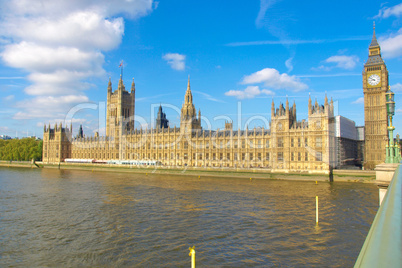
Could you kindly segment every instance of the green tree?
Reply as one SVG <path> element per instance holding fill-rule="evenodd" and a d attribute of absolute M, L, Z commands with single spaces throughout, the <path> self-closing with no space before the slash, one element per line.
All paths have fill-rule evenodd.
<path fill-rule="evenodd" d="M 38 141 L 33 138 L 24 138 L 22 139 L 0 140 L 0 160 L 28 161 L 34 159 L 39 162 L 42 158 L 42 147 L 43 143 L 42 140 Z"/>

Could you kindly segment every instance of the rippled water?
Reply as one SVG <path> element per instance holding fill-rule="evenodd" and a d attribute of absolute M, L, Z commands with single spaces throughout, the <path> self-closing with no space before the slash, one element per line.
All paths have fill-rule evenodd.
<path fill-rule="evenodd" d="M 123 266 L 138 267 L 190 267 L 189 247 L 195 245 L 197 267 L 352 267 L 357 257 L 378 207 L 378 191 L 375 185 L 356 183 L 298 182 L 292 181 L 234 179 L 191 176 L 148 176 L 137 174 L 53 170 L 45 169 L 40 170 L 0 168 L 0 266 L 97 267 Z M 320 202 L 320 223 L 318 228 L 315 223 L 315 198 L 317 194 Z"/>

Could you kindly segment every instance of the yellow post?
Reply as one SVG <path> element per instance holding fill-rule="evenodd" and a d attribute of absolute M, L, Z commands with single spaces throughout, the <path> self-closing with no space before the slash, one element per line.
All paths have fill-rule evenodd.
<path fill-rule="evenodd" d="M 195 268 L 195 246 L 189 248 L 190 251 L 189 256 L 191 256 L 191 268 Z"/>
<path fill-rule="evenodd" d="M 317 184 L 318 184 L 317 180 L 316 183 Z"/>
<path fill-rule="evenodd" d="M 318 225 L 319 220 L 318 217 L 318 196 L 316 196 L 316 224 Z"/>

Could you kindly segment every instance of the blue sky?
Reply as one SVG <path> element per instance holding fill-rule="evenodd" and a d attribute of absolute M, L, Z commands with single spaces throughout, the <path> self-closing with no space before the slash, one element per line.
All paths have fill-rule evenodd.
<path fill-rule="evenodd" d="M 381 3 L 377 1 L 312 1 L 267 0 L 255 1 L 149 1 L 68 0 L 46 1 L 11 0 L 2 3 L 0 27 L 0 133 L 12 136 L 42 135 L 44 124 L 63 121 L 72 114 L 75 133 L 81 123 L 87 136 L 100 129 L 98 121 L 104 121 L 101 107 L 106 100 L 107 83 L 110 76 L 115 90 L 120 74 L 119 63 L 124 60 L 123 78 L 126 88 L 130 88 L 133 76 L 136 84 L 136 114 L 151 125 L 151 119 L 159 104 L 163 105 L 171 126 L 180 125 L 177 111 L 182 105 L 189 75 L 196 109 L 201 109 L 204 128 L 223 128 L 226 119 L 233 119 L 235 128 L 262 126 L 269 120 L 272 98 L 277 106 L 288 98 L 291 103 L 296 102 L 298 120 L 307 119 L 307 103 L 309 94 L 322 105 L 326 94 L 334 99 L 339 114 L 354 120 L 357 125 L 364 125 L 364 114 L 361 71 L 368 56 L 368 47 L 371 41 L 373 20 L 376 22 L 376 33 L 389 71 L 390 85 L 395 94 L 397 112 L 394 119 L 397 132 L 402 128 L 402 66 L 402 3 L 395 1 Z"/>

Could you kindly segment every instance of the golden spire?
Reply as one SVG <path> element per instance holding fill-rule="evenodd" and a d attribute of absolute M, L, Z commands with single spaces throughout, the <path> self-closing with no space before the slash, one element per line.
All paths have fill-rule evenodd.
<path fill-rule="evenodd" d="M 190 76 L 188 76 L 188 83 L 186 92 L 185 97 L 185 103 L 192 103 L 192 96 L 190 84 Z"/>

